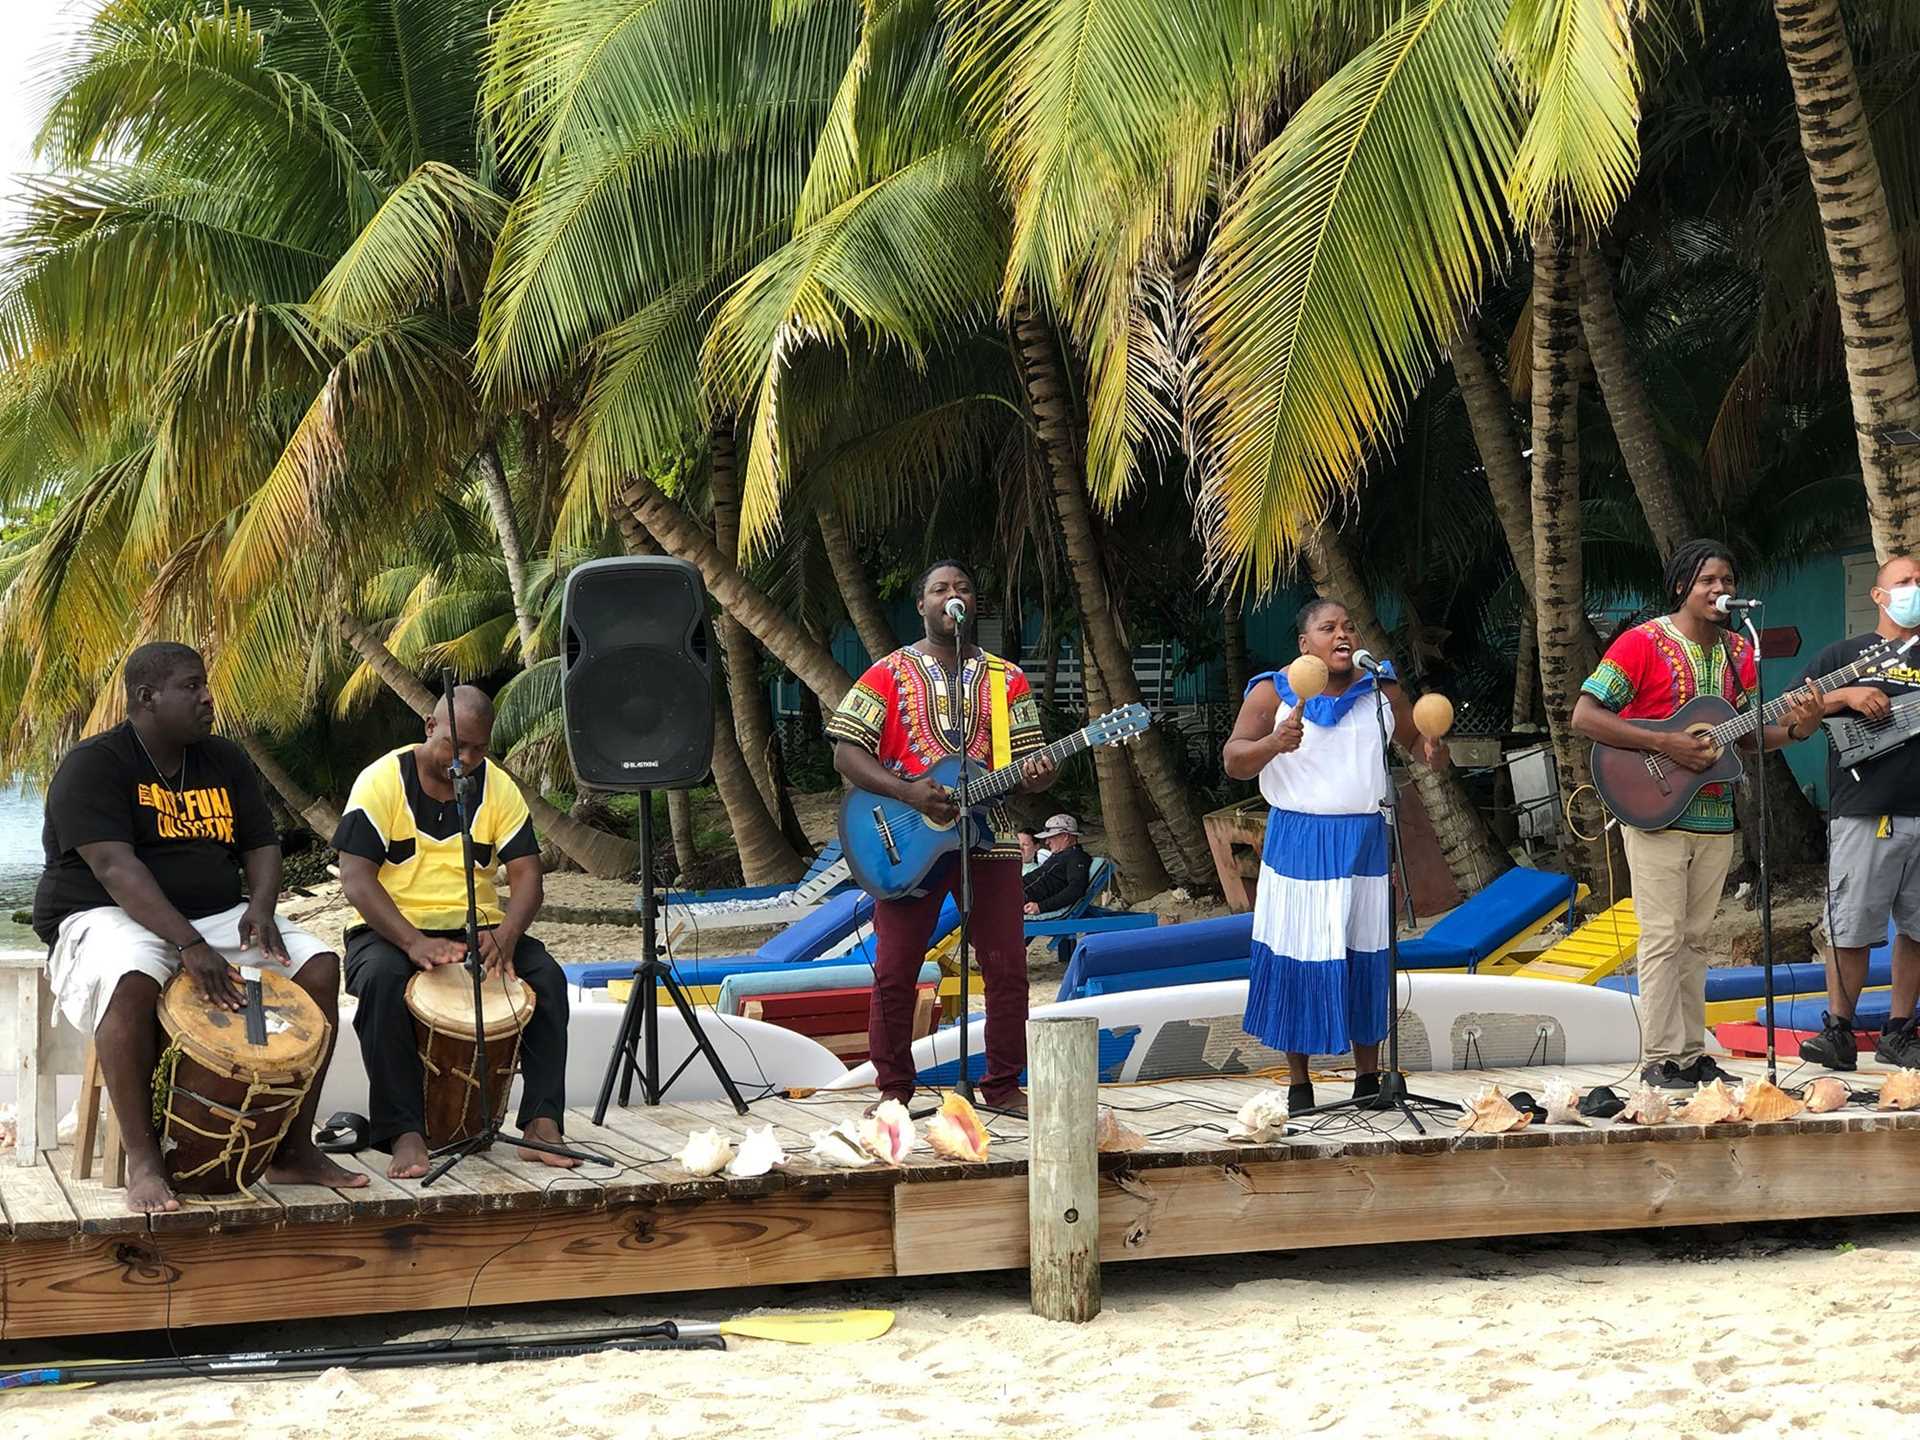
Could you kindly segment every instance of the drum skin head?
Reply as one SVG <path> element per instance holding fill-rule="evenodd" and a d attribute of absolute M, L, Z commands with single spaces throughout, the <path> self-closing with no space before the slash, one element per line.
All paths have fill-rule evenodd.
<path fill-rule="evenodd" d="M 411 1014 L 434 1030 L 471 1039 L 474 1033 L 471 975 L 463 964 L 454 964 L 421 971 L 410 978 L 404 995 Z M 524 1027 L 535 1005 L 535 994 L 526 982 L 516 978 L 510 983 L 497 973 L 486 976 L 482 983 L 484 1024 L 489 1035 L 514 1033 Z"/>
<path fill-rule="evenodd" d="M 313 1075 L 328 1041 L 328 1026 L 315 1001 L 290 979 L 274 970 L 261 971 L 263 1001 L 268 1020 L 268 1040 L 262 1048 L 247 1043 L 244 1013 L 223 1010 L 207 1000 L 192 976 L 182 969 L 164 988 L 158 1008 L 160 1021 L 168 1039 L 209 1069 L 226 1076 L 245 1074 L 269 1081 Z"/>

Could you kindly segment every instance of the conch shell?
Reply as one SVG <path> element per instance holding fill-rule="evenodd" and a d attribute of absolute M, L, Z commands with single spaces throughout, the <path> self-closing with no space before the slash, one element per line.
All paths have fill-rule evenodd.
<path fill-rule="evenodd" d="M 1714 1080 L 1699 1088 L 1689 1102 L 1675 1113 L 1675 1119 L 1692 1124 L 1709 1124 L 1725 1122 L 1736 1118 L 1740 1112 L 1740 1105 L 1722 1080 Z"/>
<path fill-rule="evenodd" d="M 878 1105 L 873 1114 L 861 1120 L 858 1133 L 862 1146 L 877 1159 L 890 1164 L 899 1164 L 916 1148 L 918 1141 L 913 1122 L 904 1106 L 896 1100 L 885 1100 Z"/>
<path fill-rule="evenodd" d="M 692 1132 L 685 1147 L 675 1156 L 690 1175 L 703 1177 L 715 1175 L 733 1159 L 734 1151 L 731 1142 L 716 1129 L 705 1129 Z"/>
<path fill-rule="evenodd" d="M 1144 1148 L 1147 1142 L 1144 1136 L 1121 1123 L 1113 1106 L 1098 1106 L 1096 1125 L 1096 1140 L 1097 1150 L 1102 1153 L 1132 1152 Z"/>
<path fill-rule="evenodd" d="M 1263 1143 L 1273 1140 L 1283 1133 L 1288 1117 L 1285 1093 L 1276 1087 L 1258 1093 L 1242 1106 L 1227 1130 L 1227 1140 L 1240 1143 Z"/>
<path fill-rule="evenodd" d="M 785 1165 L 787 1159 L 770 1123 L 749 1128 L 732 1160 L 726 1166 L 727 1174 L 740 1179 L 763 1175 L 774 1169 Z"/>
<path fill-rule="evenodd" d="M 1770 1122 L 1788 1119 L 1799 1114 L 1805 1108 L 1805 1102 L 1789 1094 L 1763 1078 L 1743 1084 L 1735 1091 L 1735 1099 L 1739 1107 L 1739 1119 L 1752 1122 Z"/>
<path fill-rule="evenodd" d="M 1805 1106 L 1809 1113 L 1827 1113 L 1841 1109 L 1852 1100 L 1852 1091 L 1846 1082 L 1831 1074 L 1816 1078 L 1804 1087 Z"/>
<path fill-rule="evenodd" d="M 947 1158 L 965 1161 L 985 1161 L 990 1140 L 973 1106 L 958 1092 L 948 1091 L 944 1097 L 940 1111 L 929 1121 L 926 1134 L 928 1144 L 936 1154 Z"/>
<path fill-rule="evenodd" d="M 1496 1085 L 1487 1085 L 1473 1095 L 1455 1127 L 1464 1133 L 1496 1134 L 1522 1128 L 1530 1122 L 1531 1115 L 1514 1107 Z"/>
<path fill-rule="evenodd" d="M 814 1143 L 808 1157 L 817 1163 L 833 1168 L 861 1168 L 873 1165 L 876 1161 L 865 1149 L 857 1129 L 850 1122 L 844 1122 L 831 1129 L 813 1132 L 811 1138 Z"/>
<path fill-rule="evenodd" d="M 1548 1082 L 1544 1088 L 1542 1103 L 1546 1113 L 1546 1121 L 1550 1124 L 1570 1124 L 1585 1126 L 1589 1125 L 1589 1118 L 1581 1113 L 1578 1108 L 1583 1092 L 1563 1077 Z"/>
<path fill-rule="evenodd" d="M 1876 1108 L 1880 1110 L 1904 1110 L 1920 1108 L 1920 1070 L 1901 1068 L 1888 1074 L 1882 1084 Z"/>
<path fill-rule="evenodd" d="M 1665 1122 L 1671 1115 L 1672 1109 L 1668 1096 L 1654 1087 L 1643 1084 L 1633 1090 L 1618 1118 L 1622 1121 L 1647 1125 L 1656 1125 Z"/>

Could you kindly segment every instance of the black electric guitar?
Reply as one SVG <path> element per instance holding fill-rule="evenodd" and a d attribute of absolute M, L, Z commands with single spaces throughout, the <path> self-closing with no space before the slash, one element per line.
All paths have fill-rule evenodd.
<path fill-rule="evenodd" d="M 1632 722 L 1654 732 L 1688 731 L 1711 742 L 1719 752 L 1712 766 L 1693 772 L 1661 753 L 1594 743 L 1592 761 L 1594 785 L 1607 807 L 1622 823 L 1641 830 L 1662 830 L 1678 819 L 1701 789 L 1710 784 L 1737 781 L 1744 771 L 1734 745 L 1766 724 L 1776 723 L 1798 703 L 1797 691 L 1768 702 L 1764 710 L 1739 712 L 1719 696 L 1697 696 L 1667 720 Z M 1914 636 L 1896 647 L 1882 640 L 1845 667 L 1813 682 L 1824 693 L 1890 667 L 1920 639 Z"/>

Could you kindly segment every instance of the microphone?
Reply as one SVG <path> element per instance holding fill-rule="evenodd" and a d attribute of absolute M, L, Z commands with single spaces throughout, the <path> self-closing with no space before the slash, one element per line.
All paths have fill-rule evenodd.
<path fill-rule="evenodd" d="M 1368 673 L 1378 676 L 1382 673 L 1383 662 L 1377 659 L 1368 651 L 1363 648 L 1352 652 L 1352 661 L 1359 668 Z"/>
<path fill-rule="evenodd" d="M 965 623 L 969 618 L 968 608 L 965 601 L 959 597 L 955 596 L 947 600 L 943 606 L 943 610 L 947 617 L 957 625 Z"/>
<path fill-rule="evenodd" d="M 1723 593 L 1713 604 L 1718 614 L 1724 616 L 1735 610 L 1759 610 L 1764 602 L 1757 599 L 1737 598 Z"/>

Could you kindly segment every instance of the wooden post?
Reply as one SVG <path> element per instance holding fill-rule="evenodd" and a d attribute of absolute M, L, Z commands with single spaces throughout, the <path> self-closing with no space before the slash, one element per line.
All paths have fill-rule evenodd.
<path fill-rule="evenodd" d="M 1098 1023 L 1092 1016 L 1028 1021 L 1030 1111 L 1029 1208 L 1031 1310 L 1046 1319 L 1085 1322 L 1099 1314 L 1101 1298 L 1099 1247 L 1099 1182 L 1096 1134 Z"/>

